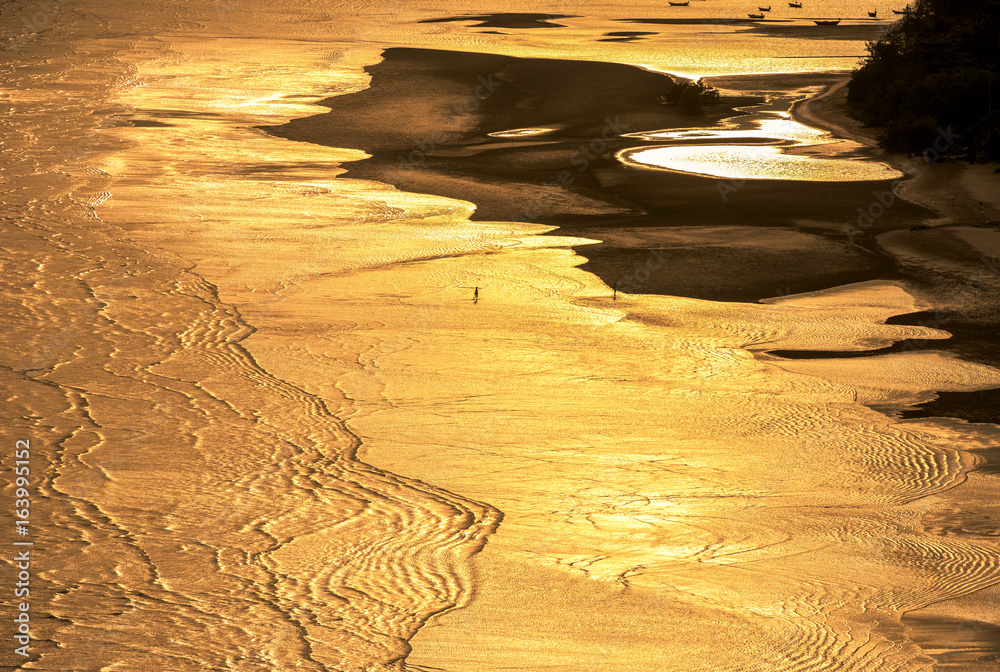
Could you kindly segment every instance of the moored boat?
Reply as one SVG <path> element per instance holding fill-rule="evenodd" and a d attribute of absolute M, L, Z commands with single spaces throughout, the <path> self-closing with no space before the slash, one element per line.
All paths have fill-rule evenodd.
<path fill-rule="evenodd" d="M 752 14 L 748 14 L 748 17 L 752 19 L 763 19 L 764 17 L 763 13 L 758 14 L 754 14 L 750 13 Z"/>
<path fill-rule="evenodd" d="M 836 20 L 814 20 L 814 24 L 821 26 L 834 26 L 839 24 L 840 19 Z"/>

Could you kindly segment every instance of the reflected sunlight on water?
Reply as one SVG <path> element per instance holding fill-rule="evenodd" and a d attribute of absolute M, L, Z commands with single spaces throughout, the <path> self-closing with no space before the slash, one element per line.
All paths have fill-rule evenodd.
<path fill-rule="evenodd" d="M 527 128 L 515 129 L 498 132 L 488 133 L 488 135 L 492 137 L 507 138 L 528 137 L 546 134 L 552 132 L 556 129 L 550 128 L 540 127 L 538 128 Z"/>
<path fill-rule="evenodd" d="M 689 128 L 630 134 L 625 137 L 671 141 L 671 146 L 626 149 L 616 155 L 622 162 L 635 167 L 659 169 L 732 179 L 764 179 L 849 182 L 894 179 L 901 177 L 902 173 L 880 162 L 843 158 L 826 158 L 785 152 L 793 148 L 800 149 L 823 145 L 850 145 L 822 130 L 810 127 L 792 119 L 788 113 L 751 112 L 729 120 L 720 128 Z M 728 141 L 727 144 L 716 144 L 718 140 Z"/>
<path fill-rule="evenodd" d="M 895 179 L 903 174 L 881 163 L 850 160 L 827 159 L 783 153 L 778 147 L 745 145 L 714 145 L 704 146 L 661 147 L 637 150 L 626 150 L 618 155 L 627 164 L 734 179 L 769 179 L 847 182 Z"/>

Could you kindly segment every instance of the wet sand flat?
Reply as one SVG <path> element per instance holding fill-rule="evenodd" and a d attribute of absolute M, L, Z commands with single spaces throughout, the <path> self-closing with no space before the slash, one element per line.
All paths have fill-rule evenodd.
<path fill-rule="evenodd" d="M 10 426 L 33 441 L 39 567 L 32 590 L 34 667 L 53 669 L 399 671 L 403 669 L 704 670 L 924 670 L 950 652 L 955 664 L 989 666 L 992 587 L 999 578 L 992 503 L 996 475 L 979 468 L 997 442 L 995 427 L 937 418 L 900 418 L 913 402 L 943 389 L 979 390 L 996 384 L 996 369 L 928 352 L 904 352 L 839 367 L 800 359 L 802 370 L 767 359 L 768 351 L 859 351 L 910 342 L 947 343 L 947 325 L 888 323 L 893 316 L 934 311 L 950 286 L 936 276 L 892 276 L 876 243 L 846 243 L 840 218 L 882 186 L 755 181 L 722 198 L 714 179 L 623 166 L 609 152 L 647 141 L 603 136 L 607 115 L 622 115 L 644 131 L 691 126 L 655 101 L 666 77 L 631 65 L 473 54 L 467 27 L 420 21 L 446 13 L 417 8 L 380 33 L 362 32 L 385 18 L 369 9 L 251 4 L 82 5 L 25 48 L 34 65 L 10 71 L 12 125 L 4 127 L 6 247 L 4 293 L 18 302 L 4 351 Z M 503 86 L 457 124 L 406 178 L 391 172 L 492 74 Z M 597 275 L 584 266 L 588 251 L 670 249 L 683 261 L 655 269 L 624 257 Z M 901 230 L 936 213 L 900 201 L 871 232 Z M 551 185 L 597 137 L 608 147 L 572 185 Z M 716 274 L 722 299 L 762 292 L 780 275 L 784 296 L 765 303 L 706 299 Z M 611 296 L 620 270 L 655 274 L 659 294 L 640 285 Z M 799 77 L 763 108 L 775 113 L 810 85 Z M 548 29 L 506 27 L 536 35 L 581 29 L 571 16 Z M 528 201 L 548 208 L 518 218 Z M 952 626 L 980 634 L 949 639 Z"/>
<path fill-rule="evenodd" d="M 345 177 L 386 182 L 404 189 L 474 202 L 476 220 L 527 220 L 560 225 L 560 232 L 602 240 L 600 245 L 578 250 L 609 287 L 618 284 L 624 290 L 718 299 L 751 300 L 874 277 L 892 264 L 880 251 L 859 249 L 843 230 L 856 224 L 858 203 L 868 203 L 890 188 L 889 181 L 840 183 L 776 180 L 722 180 L 695 175 L 635 169 L 615 160 L 614 153 L 642 142 L 619 135 L 719 123 L 737 114 L 730 105 L 756 100 L 747 94 L 732 96 L 705 118 L 684 116 L 658 99 L 674 85 L 668 77 L 625 66 L 413 50 L 388 50 L 380 64 L 370 67 L 372 86 L 362 93 L 327 100 L 330 113 L 291 122 L 270 131 L 288 139 L 363 149 L 372 157 L 349 164 Z M 878 221 L 878 230 L 911 225 L 934 215 L 902 201 Z M 719 232 L 738 226 L 748 230 L 731 243 L 722 235 L 710 244 L 700 242 L 697 230 L 683 243 L 682 227 L 713 227 Z M 640 245 L 601 236 L 602 226 L 612 232 L 620 228 L 647 227 Z M 712 288 L 713 264 L 742 267 L 738 284 L 724 278 Z M 766 251 L 773 228 L 784 227 L 798 244 Z M 799 77 L 797 84 L 819 86 L 831 80 L 829 76 Z M 522 141 L 513 143 L 507 134 L 518 129 L 536 129 Z M 652 251 L 668 259 L 642 271 Z M 767 254 L 780 255 L 782 272 L 776 274 Z M 670 232 L 659 240 L 655 231 Z"/>

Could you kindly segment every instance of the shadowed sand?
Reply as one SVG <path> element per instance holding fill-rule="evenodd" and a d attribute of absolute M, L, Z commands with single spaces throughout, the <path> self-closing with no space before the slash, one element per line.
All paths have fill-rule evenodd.
<path fill-rule="evenodd" d="M 999 364 L 987 345 L 994 326 L 995 298 L 986 289 L 996 284 L 995 263 L 974 288 L 961 279 L 983 274 L 983 258 L 996 253 L 995 231 L 969 228 L 968 224 L 1000 217 L 1000 205 L 991 195 L 998 179 L 987 166 L 922 165 L 898 156 L 883 158 L 912 178 L 907 182 L 820 182 L 777 180 L 731 180 L 623 165 L 613 155 L 625 147 L 656 146 L 657 141 L 621 136 L 674 128 L 713 127 L 748 109 L 780 113 L 791 107 L 796 119 L 852 140 L 854 146 L 822 145 L 817 152 L 837 152 L 845 159 L 881 158 L 873 140 L 878 130 L 864 128 L 845 113 L 846 72 L 716 77 L 708 81 L 728 94 L 703 117 L 684 116 L 659 101 L 674 84 L 668 76 L 625 65 L 413 49 L 388 49 L 382 63 L 369 67 L 370 89 L 322 101 L 331 111 L 267 130 L 290 139 L 366 151 L 371 157 L 348 164 L 346 176 L 390 183 L 406 191 L 436 194 L 475 203 L 477 220 L 531 220 L 559 226 L 558 232 L 601 242 L 576 249 L 587 260 L 583 267 L 622 292 L 659 294 L 729 301 L 751 301 L 877 278 L 905 280 L 926 291 L 926 300 L 948 311 L 948 318 L 935 326 L 963 333 L 953 342 L 935 345 L 982 363 Z M 959 417 L 992 418 L 989 393 L 953 393 L 963 400 Z M 924 208 L 901 197 L 916 194 Z M 902 343 L 896 350 L 925 346 Z"/>
<path fill-rule="evenodd" d="M 473 27 L 505 28 L 512 29 L 550 28 L 564 27 L 560 24 L 554 23 L 552 19 L 574 18 L 574 15 L 519 13 L 497 13 L 481 15 L 455 16 L 422 20 L 420 23 L 437 23 L 474 21 Z"/>
<path fill-rule="evenodd" d="M 928 326 L 945 329 L 954 335 L 949 340 L 932 345 L 967 360 L 1000 367 L 995 341 L 1000 304 L 1000 175 L 995 164 L 969 164 L 955 160 L 947 151 L 933 163 L 926 158 L 885 155 L 882 159 L 907 174 L 908 179 L 897 188 L 891 207 L 900 202 L 919 203 L 938 216 L 914 226 L 888 231 L 880 228 L 877 222 L 859 216 L 852 226 L 859 244 L 877 247 L 896 260 L 898 276 L 907 279 L 927 301 L 937 306 L 936 310 L 892 318 L 889 323 Z M 801 102 L 794 107 L 794 114 L 808 124 L 828 130 L 841 137 L 874 147 L 881 129 L 866 126 L 848 115 L 846 75 L 839 83 L 835 82 L 822 94 Z M 1000 390 L 971 392 L 939 392 L 935 400 L 901 414 L 906 418 L 957 417 L 973 422 L 1000 423 Z M 927 343 L 898 343 L 887 351 L 912 351 L 928 347 Z M 993 453 L 981 469 L 996 470 L 997 455 Z M 822 357 L 840 356 L 834 353 L 813 353 Z"/>
<path fill-rule="evenodd" d="M 346 177 L 377 180 L 407 191 L 440 195 L 475 203 L 477 220 L 534 221 L 559 225 L 561 234 L 579 235 L 604 241 L 578 251 L 589 260 L 584 268 L 626 292 L 746 301 L 868 279 L 884 274 L 891 261 L 874 247 L 855 246 L 842 229 L 857 218 L 857 208 L 891 187 L 889 181 L 835 183 L 776 180 L 730 180 L 622 165 L 613 155 L 622 149 L 660 143 L 621 134 L 710 125 L 735 114 L 734 106 L 763 102 L 757 90 L 746 90 L 709 107 L 704 117 L 683 116 L 659 99 L 675 85 L 666 75 L 624 65 L 412 49 L 388 49 L 381 63 L 368 68 L 372 85 L 365 91 L 324 100 L 331 112 L 266 129 L 289 139 L 364 150 L 371 158 L 349 164 Z M 872 231 L 904 228 L 931 216 L 931 212 L 902 201 L 883 216 Z M 787 77 L 799 86 L 819 86 L 837 79 L 833 75 Z M 786 97 L 766 109 L 786 110 L 794 97 Z M 649 261 L 654 253 L 663 261 Z"/>

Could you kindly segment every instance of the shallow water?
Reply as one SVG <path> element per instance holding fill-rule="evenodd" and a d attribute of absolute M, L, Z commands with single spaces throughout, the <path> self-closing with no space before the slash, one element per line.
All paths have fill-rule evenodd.
<path fill-rule="evenodd" d="M 881 163 L 831 159 L 783 153 L 779 147 L 721 144 L 706 146 L 663 147 L 623 152 L 620 158 L 626 163 L 704 175 L 742 180 L 749 179 L 805 180 L 829 182 L 854 181 L 873 181 L 900 178 L 903 174 Z"/>
<path fill-rule="evenodd" d="M 628 165 L 738 180 L 755 179 L 800 180 L 827 182 L 860 182 L 903 178 L 902 172 L 876 160 L 863 160 L 856 157 L 833 158 L 797 153 L 818 149 L 828 155 L 849 154 L 859 148 L 856 143 L 835 139 L 830 134 L 790 119 L 788 113 L 749 112 L 729 120 L 719 128 L 688 129 L 629 134 L 629 136 L 653 141 L 660 140 L 672 142 L 667 146 L 626 149 L 618 153 L 616 158 Z M 837 145 L 832 150 L 826 145 Z"/>
<path fill-rule="evenodd" d="M 607 60 L 706 72 L 788 68 L 845 66 L 860 44 L 739 35 L 714 52 L 715 28 L 666 26 L 659 42 L 597 43 L 614 19 L 663 16 L 660 6 L 589 4 L 556 12 L 588 15 L 561 28 L 491 37 L 455 23 L 419 24 L 415 20 L 444 13 L 430 6 L 308 2 L 286 12 L 249 1 L 190 5 L 77 5 L 5 61 L 5 294 L 11 303 L 2 373 L 11 393 L 8 428 L 33 441 L 38 585 L 32 589 L 34 656 L 24 669 L 321 670 L 431 669 L 926 670 L 933 661 L 901 623 L 901 613 L 996 584 L 1000 574 L 991 528 L 965 525 L 965 510 L 989 511 L 972 452 L 997 441 L 993 428 L 939 420 L 901 421 L 870 408 L 904 409 L 936 390 L 971 390 L 1000 385 L 998 371 L 925 352 L 853 362 L 774 362 L 764 351 L 877 348 L 902 339 L 946 339 L 938 328 L 884 325 L 886 317 L 925 308 L 908 287 L 881 281 L 750 305 L 609 292 L 571 249 L 588 243 L 536 224 L 468 221 L 474 205 L 336 176 L 363 153 L 283 140 L 256 128 L 324 111 L 315 100 L 362 89 L 382 46 L 404 44 Z M 782 48 L 763 59 L 745 46 L 762 39 Z M 6 4 L 3 20 L 17 21 L 28 5 Z"/>

